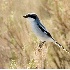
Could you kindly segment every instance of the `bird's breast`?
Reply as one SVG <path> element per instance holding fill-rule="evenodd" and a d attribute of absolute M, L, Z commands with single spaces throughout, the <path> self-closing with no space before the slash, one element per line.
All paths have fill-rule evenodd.
<path fill-rule="evenodd" d="M 46 41 L 46 40 L 48 37 L 38 26 L 36 22 L 32 22 L 31 24 L 32 28 L 32 30 L 37 37 L 42 41 Z"/>
<path fill-rule="evenodd" d="M 40 31 L 39 27 L 38 27 L 36 22 L 33 22 L 32 25 L 32 30 L 34 33 L 35 34 L 38 36 L 39 35 L 40 37 Z"/>

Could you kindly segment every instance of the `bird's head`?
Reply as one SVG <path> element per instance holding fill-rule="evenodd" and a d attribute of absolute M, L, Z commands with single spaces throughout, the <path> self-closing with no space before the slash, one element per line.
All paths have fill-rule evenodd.
<path fill-rule="evenodd" d="M 22 17 L 27 18 L 31 21 L 34 21 L 38 18 L 36 14 L 34 13 L 29 13 L 27 14 Z"/>

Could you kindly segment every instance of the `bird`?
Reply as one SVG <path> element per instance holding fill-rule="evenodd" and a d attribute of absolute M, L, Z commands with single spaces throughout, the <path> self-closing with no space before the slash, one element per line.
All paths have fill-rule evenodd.
<path fill-rule="evenodd" d="M 64 50 L 69 53 L 65 48 L 54 39 L 50 33 L 41 22 L 37 14 L 35 13 L 29 13 L 23 16 L 23 17 L 28 19 L 30 22 L 30 23 L 32 30 L 38 39 L 40 39 L 41 43 L 39 45 L 40 49 L 42 47 L 45 42 L 52 42 L 63 49 Z"/>

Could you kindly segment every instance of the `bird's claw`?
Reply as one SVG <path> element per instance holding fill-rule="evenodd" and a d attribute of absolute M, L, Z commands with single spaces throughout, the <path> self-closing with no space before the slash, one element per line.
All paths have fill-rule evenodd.
<path fill-rule="evenodd" d="M 44 42 L 40 42 L 39 47 L 42 48 L 42 47 L 45 42 L 44 40 Z"/>

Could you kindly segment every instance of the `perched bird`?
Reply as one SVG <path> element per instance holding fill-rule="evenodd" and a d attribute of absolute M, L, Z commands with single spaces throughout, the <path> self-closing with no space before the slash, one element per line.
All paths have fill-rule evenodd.
<path fill-rule="evenodd" d="M 62 47 L 63 49 L 64 50 L 69 53 L 66 49 L 63 48 L 65 47 L 62 46 L 55 40 L 54 39 L 49 32 L 40 21 L 38 17 L 35 13 L 28 13 L 28 14 L 23 16 L 23 17 L 28 19 L 31 23 L 31 26 L 34 33 L 41 41 L 41 44 L 39 44 L 40 49 L 44 43 L 47 42 L 52 42 L 59 46 L 60 47 Z"/>

